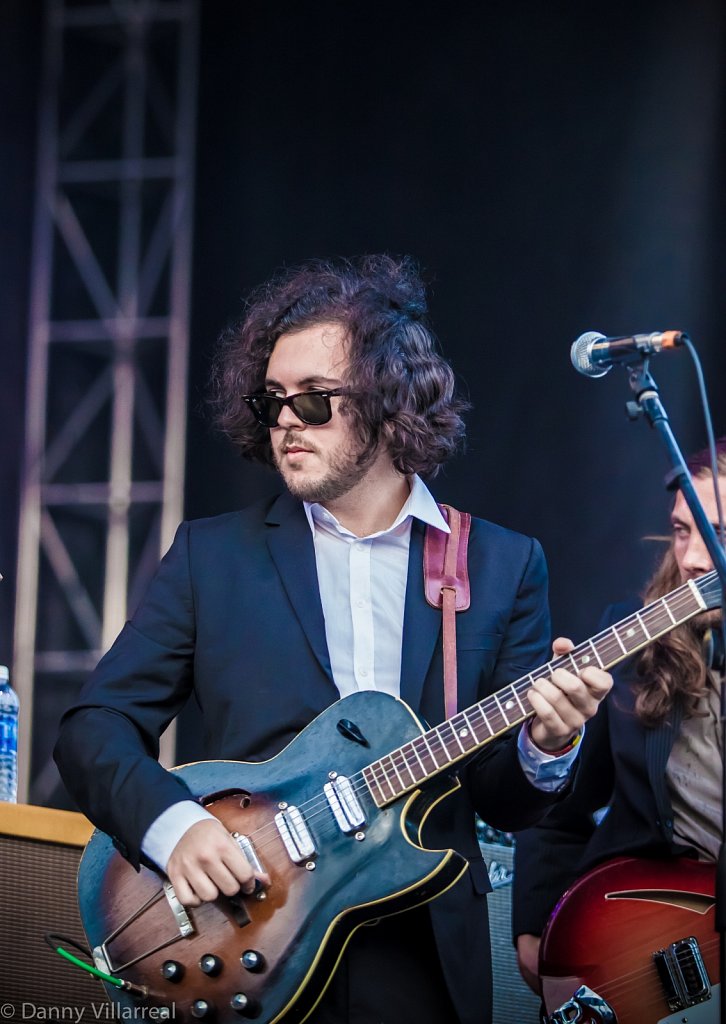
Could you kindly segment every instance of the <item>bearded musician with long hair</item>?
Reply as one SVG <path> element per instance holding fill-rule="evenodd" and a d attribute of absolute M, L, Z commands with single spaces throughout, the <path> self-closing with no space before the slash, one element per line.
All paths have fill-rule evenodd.
<path fill-rule="evenodd" d="M 720 621 L 720 609 L 704 612 L 670 632 L 624 662 L 614 671 L 614 685 L 598 716 L 589 724 L 582 744 L 580 773 L 572 792 L 540 824 L 518 836 L 513 901 L 513 926 L 521 973 L 534 989 L 539 990 L 538 961 L 540 937 L 549 915 L 564 892 L 593 866 L 621 855 L 663 858 L 689 857 L 715 863 L 722 838 L 722 786 L 723 768 L 720 717 L 720 630 L 711 628 Z M 671 541 L 642 596 L 645 605 L 714 569 L 711 558 L 682 494 L 678 491 L 671 513 Z M 718 515 L 709 451 L 704 449 L 687 460 L 696 491 L 710 521 L 717 527 Z M 716 446 L 718 484 L 722 506 L 726 506 L 726 436 Z M 641 607 L 637 602 L 610 606 L 602 620 L 603 629 Z"/>

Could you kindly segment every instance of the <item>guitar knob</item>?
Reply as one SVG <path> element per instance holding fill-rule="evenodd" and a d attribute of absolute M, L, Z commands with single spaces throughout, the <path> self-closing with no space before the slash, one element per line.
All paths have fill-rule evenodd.
<path fill-rule="evenodd" d="M 243 993 L 238 992 L 230 999 L 230 1006 L 234 1011 L 242 1016 L 249 1017 L 257 1017 L 259 1010 L 258 1004 L 252 999 Z"/>
<path fill-rule="evenodd" d="M 265 960 L 261 953 L 255 950 L 250 949 L 243 952 L 240 959 L 242 964 L 245 969 L 251 972 L 258 972 L 263 970 L 265 966 Z"/>
<path fill-rule="evenodd" d="M 203 999 L 197 999 L 192 1003 L 191 1010 L 191 1014 L 195 1019 L 204 1020 L 211 1020 L 214 1016 L 215 1012 L 213 1004 L 207 1000 Z"/>
<path fill-rule="evenodd" d="M 160 970 L 163 977 L 168 981 L 175 983 L 181 982 L 185 972 L 184 966 L 180 963 L 172 960 L 168 960 L 163 963 Z"/>
<path fill-rule="evenodd" d="M 211 953 L 203 956 L 202 957 L 199 962 L 199 966 L 202 972 L 207 975 L 213 977 L 217 975 L 222 971 L 223 965 L 223 961 L 217 956 Z"/>

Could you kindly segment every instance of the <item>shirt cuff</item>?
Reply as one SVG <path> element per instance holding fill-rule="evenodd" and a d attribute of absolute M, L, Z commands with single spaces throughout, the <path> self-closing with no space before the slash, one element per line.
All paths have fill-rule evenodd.
<path fill-rule="evenodd" d="M 164 872 L 172 852 L 181 838 L 191 826 L 202 820 L 216 820 L 210 813 L 194 801 L 185 800 L 174 804 L 159 815 L 146 831 L 141 845 L 142 853 Z"/>
<path fill-rule="evenodd" d="M 518 751 L 520 763 L 528 781 L 542 791 L 553 792 L 561 788 L 565 784 L 572 766 L 579 753 L 582 738 L 584 734 L 584 725 L 579 734 L 578 741 L 566 752 L 558 756 L 540 750 L 532 740 L 525 722 L 518 735 Z"/>

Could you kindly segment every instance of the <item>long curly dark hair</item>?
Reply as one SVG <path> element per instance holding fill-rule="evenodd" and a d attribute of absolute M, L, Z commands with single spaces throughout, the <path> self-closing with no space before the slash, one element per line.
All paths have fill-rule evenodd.
<path fill-rule="evenodd" d="M 637 669 L 638 673 L 637 693 L 635 705 L 636 714 L 647 726 L 655 726 L 666 720 L 673 707 L 679 702 L 685 715 L 693 715 L 706 688 L 708 670 L 704 659 L 703 640 L 703 628 L 696 618 L 674 629 L 645 649 L 639 657 Z M 645 589 L 643 597 L 647 604 L 664 596 L 680 585 L 681 580 L 671 537 L 668 548 Z M 707 448 L 686 459 L 691 476 L 700 479 L 712 479 L 710 454 Z M 719 477 L 726 478 L 726 436 L 716 442 L 717 468 Z"/>
<path fill-rule="evenodd" d="M 463 446 L 464 426 L 461 414 L 469 404 L 456 394 L 454 372 L 438 351 L 436 339 L 428 323 L 424 284 L 410 257 L 394 258 L 387 255 L 371 255 L 354 259 L 314 260 L 280 273 L 249 296 L 242 318 L 221 335 L 212 369 L 209 397 L 216 425 L 245 457 L 273 464 L 269 431 L 258 424 L 241 396 L 263 390 L 267 364 L 278 337 L 322 323 L 339 324 L 344 330 L 350 362 L 345 386 L 353 393 L 341 400 L 340 410 L 349 416 L 362 443 L 361 463 L 368 459 L 379 443 L 385 443 L 399 473 L 434 476 L 443 462 Z"/>

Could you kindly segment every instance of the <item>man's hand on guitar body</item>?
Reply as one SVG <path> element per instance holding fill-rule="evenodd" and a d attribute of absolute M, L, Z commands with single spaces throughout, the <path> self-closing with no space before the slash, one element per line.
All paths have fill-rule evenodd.
<path fill-rule="evenodd" d="M 596 667 L 587 667 L 579 676 L 560 667 L 550 677 L 536 679 L 527 696 L 536 714 L 530 725 L 530 735 L 534 743 L 545 752 L 556 753 L 571 744 L 586 722 L 595 715 L 600 703 L 612 688 L 612 675 Z M 553 643 L 553 654 L 558 657 L 566 654 L 575 647 L 571 640 L 558 637 Z"/>
<path fill-rule="evenodd" d="M 233 896 L 240 892 L 251 894 L 255 889 L 256 878 L 266 886 L 270 883 L 267 875 L 255 875 L 252 866 L 226 828 L 215 818 L 208 820 L 198 821 L 187 830 L 174 848 L 167 865 L 166 873 L 174 888 L 177 897 L 185 907 L 196 907 L 205 902 L 211 902 L 220 895 Z"/>

